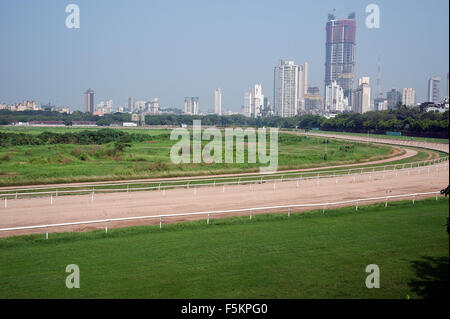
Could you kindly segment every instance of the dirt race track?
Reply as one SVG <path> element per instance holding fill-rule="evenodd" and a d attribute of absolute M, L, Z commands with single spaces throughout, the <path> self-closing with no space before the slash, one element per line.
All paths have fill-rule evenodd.
<path fill-rule="evenodd" d="M 16 199 L 8 200 L 6 209 L 0 202 L 0 228 L 53 224 L 103 219 L 195 212 L 202 212 L 233 209 L 297 204 L 334 202 L 346 200 L 392 195 L 437 191 L 448 186 L 449 174 L 448 161 L 436 165 L 385 172 L 379 172 L 309 180 L 268 182 L 260 184 L 206 187 L 183 189 L 172 189 L 164 191 L 145 191 L 125 193 L 111 193 L 95 194 L 93 201 L 90 195 L 61 196 L 54 198 L 52 205 L 49 197 Z M 103 223 L 50 228 L 50 232 L 75 231 L 83 231 L 106 227 Z M 143 225 L 158 224 L 160 219 L 155 219 L 118 222 L 111 222 L 107 225 L 110 228 L 134 225 Z M 412 145 L 403 141 L 395 141 L 391 144 L 426 147 L 448 152 L 448 144 L 438 145 L 431 143 L 424 143 Z M 32 229 L 0 232 L 0 237 L 34 233 L 44 233 L 46 229 Z M 163 223 L 196 219 L 206 219 L 205 215 L 186 217 L 163 217 Z M 213 218 L 239 215 L 225 213 Z M 357 137 L 361 142 L 365 138 Z M 312 208 L 292 210 L 298 211 Z M 345 138 L 341 135 L 337 138 Z"/>

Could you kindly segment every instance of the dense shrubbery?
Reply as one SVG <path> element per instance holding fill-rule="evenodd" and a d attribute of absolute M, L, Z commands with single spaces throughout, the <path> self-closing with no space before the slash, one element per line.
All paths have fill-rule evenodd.
<path fill-rule="evenodd" d="M 146 141 L 150 136 L 143 134 L 132 134 L 120 130 L 104 128 L 106 129 L 94 130 L 85 130 L 78 132 L 56 133 L 46 131 L 36 135 L 22 133 L 0 132 L 0 146 L 21 145 L 34 145 L 57 144 L 78 144 L 82 145 L 95 144 L 106 144 L 111 142 L 115 142 L 115 149 L 122 149 L 128 145 L 128 143 L 135 141 Z"/>

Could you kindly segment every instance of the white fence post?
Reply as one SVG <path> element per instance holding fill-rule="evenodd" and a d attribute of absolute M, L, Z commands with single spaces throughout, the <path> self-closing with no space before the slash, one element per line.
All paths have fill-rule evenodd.
<path fill-rule="evenodd" d="M 289 206 L 288 211 L 288 217 L 290 217 L 291 209 Z"/>
<path fill-rule="evenodd" d="M 48 240 L 48 226 L 46 226 L 46 240 Z"/>
<path fill-rule="evenodd" d="M 207 218 L 207 224 L 211 223 L 210 222 L 210 213 L 208 213 Z"/>
<path fill-rule="evenodd" d="M 160 215 L 160 229 L 162 229 L 162 218 Z"/>
<path fill-rule="evenodd" d="M 5 197 L 5 202 L 4 207 L 7 208 L 7 197 Z"/>
<path fill-rule="evenodd" d="M 105 233 L 109 232 L 108 231 L 108 222 L 106 222 L 105 225 Z"/>

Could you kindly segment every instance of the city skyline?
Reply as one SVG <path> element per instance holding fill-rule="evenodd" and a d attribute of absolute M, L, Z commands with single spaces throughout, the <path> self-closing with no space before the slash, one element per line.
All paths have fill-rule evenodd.
<path fill-rule="evenodd" d="M 324 29 L 329 11 L 337 6 L 330 0 L 316 5 L 304 2 L 282 1 L 293 9 L 309 9 L 294 23 L 295 29 L 287 34 L 281 32 L 288 22 L 272 12 L 276 3 L 268 2 L 254 9 L 264 14 L 252 27 L 245 23 L 241 9 L 248 10 L 252 4 L 242 4 L 231 1 L 226 4 L 219 2 L 210 3 L 198 1 L 192 7 L 179 2 L 173 19 L 169 15 L 169 6 L 158 2 L 146 4 L 108 2 L 98 1 L 94 4 L 86 1 L 79 1 L 82 22 L 79 31 L 64 28 L 64 4 L 50 5 L 45 3 L 29 4 L 25 10 L 22 1 L 0 4 L 3 49 L 0 53 L 3 77 L 0 81 L 0 102 L 11 103 L 29 99 L 42 103 L 70 106 L 72 110 L 84 110 L 83 92 L 90 87 L 94 88 L 97 101 L 113 100 L 115 106 L 125 105 L 129 96 L 144 98 L 158 97 L 162 106 L 183 109 L 183 97 L 195 95 L 202 101 L 201 111 L 214 106 L 214 89 L 220 87 L 227 93 L 223 95 L 222 106 L 237 112 L 242 108 L 242 93 L 254 83 L 261 83 L 272 102 L 273 66 L 281 59 L 309 62 L 308 84 L 322 88 L 320 94 L 324 96 L 323 87 L 326 33 Z M 448 29 L 447 2 L 441 0 L 439 5 L 428 6 L 425 1 L 392 3 L 380 0 L 381 24 L 380 29 L 372 30 L 365 27 L 365 3 L 350 1 L 336 7 L 336 18 L 345 17 L 351 12 L 356 12 L 356 55 L 355 78 L 366 76 L 376 79 L 378 55 L 382 66 L 381 90 L 386 93 L 391 87 L 415 89 L 415 102 L 427 101 L 428 79 L 436 75 L 446 80 L 448 69 Z M 186 35 L 198 42 L 198 51 L 184 56 L 168 51 L 167 57 L 144 49 L 153 47 L 160 53 L 172 48 L 180 48 L 186 43 L 181 36 Z M 183 10 L 201 18 L 189 23 L 180 36 L 175 37 L 175 47 L 167 44 L 167 38 L 173 36 L 176 27 L 186 22 L 182 15 Z M 257 36 L 267 49 L 255 56 L 242 40 L 249 36 Z M 155 9 L 158 15 L 154 18 L 162 24 L 157 31 L 144 21 L 145 15 L 139 12 L 140 6 L 145 13 Z M 233 21 L 243 30 L 234 40 L 226 40 L 230 24 L 226 18 L 231 12 Z M 406 48 L 392 45 L 398 37 L 410 37 L 421 44 Z M 178 68 L 173 82 L 162 70 L 162 66 Z M 126 54 L 134 63 L 120 60 L 124 46 L 137 48 Z M 408 23 L 419 17 L 431 17 L 419 25 Z M 209 41 L 210 32 L 221 33 L 220 40 Z M 446 94 L 445 81 L 440 81 L 441 98 Z M 148 41 L 138 40 L 139 35 L 150 31 Z M 22 16 L 25 21 L 13 21 L 9 16 Z M 177 18 L 182 19 L 171 28 L 168 22 Z M 19 32 L 22 36 L 17 40 L 9 29 Z M 112 32 L 107 26 L 112 27 L 118 41 L 112 41 Z M 97 49 L 86 53 L 87 45 L 93 45 Z M 125 12 L 137 17 L 136 21 L 131 21 Z M 47 12 L 41 24 L 39 12 Z M 211 31 L 201 29 L 212 22 Z M 286 41 L 293 34 L 298 41 Z M 269 39 L 273 34 L 277 36 L 273 44 Z M 194 8 L 201 7 L 200 13 L 194 13 Z M 401 6 L 403 14 L 395 14 Z M 62 46 L 54 46 L 59 41 Z M 267 27 L 263 21 L 270 22 Z M 223 53 L 216 53 L 224 48 Z"/>

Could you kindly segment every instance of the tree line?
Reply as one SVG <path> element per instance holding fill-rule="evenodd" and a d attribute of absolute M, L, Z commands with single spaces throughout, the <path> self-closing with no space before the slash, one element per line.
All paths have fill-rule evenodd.
<path fill-rule="evenodd" d="M 449 112 L 426 112 L 423 107 L 410 108 L 400 105 L 397 109 L 381 111 L 373 111 L 362 114 L 356 113 L 343 113 L 331 118 L 315 115 L 306 115 L 284 118 L 273 116 L 261 118 L 250 118 L 240 115 L 219 116 L 215 115 L 183 115 L 171 114 L 149 115 L 145 116 L 145 125 L 156 125 L 179 126 L 183 124 L 192 125 L 193 120 L 201 120 L 203 125 L 209 125 L 226 127 L 233 126 L 274 127 L 289 129 L 297 128 L 304 129 L 318 128 L 324 130 L 331 130 L 353 132 L 367 132 L 384 134 L 387 130 L 400 132 L 404 135 L 448 138 Z M 101 116 L 76 111 L 70 114 L 46 111 L 31 111 L 15 112 L 7 110 L 0 110 L 0 126 L 17 122 L 42 121 L 62 121 L 68 126 L 74 121 L 93 121 L 102 126 L 108 126 L 114 123 L 131 122 L 131 113 L 114 113 Z"/>

